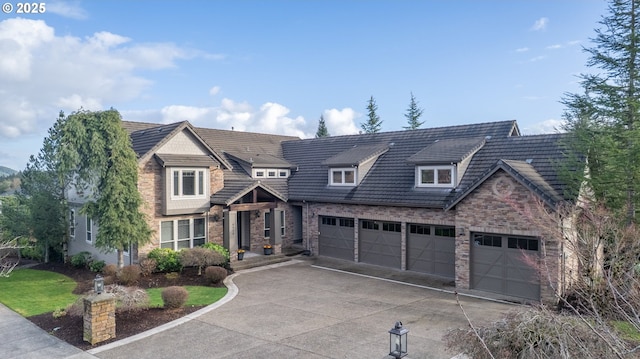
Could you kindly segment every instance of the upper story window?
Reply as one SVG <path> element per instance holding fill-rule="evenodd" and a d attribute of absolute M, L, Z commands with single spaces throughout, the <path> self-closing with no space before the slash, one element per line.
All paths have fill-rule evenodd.
<path fill-rule="evenodd" d="M 207 183 L 207 177 L 205 169 L 174 169 L 172 172 L 172 198 L 190 198 L 203 197 L 206 195 Z"/>
<path fill-rule="evenodd" d="M 329 170 L 329 184 L 336 186 L 356 186 L 356 170 L 353 168 L 333 168 Z"/>
<path fill-rule="evenodd" d="M 76 237 L 75 236 L 75 225 L 76 227 L 75 220 L 76 222 L 75 215 L 75 209 L 70 209 L 69 218 L 69 236 L 72 238 Z"/>
<path fill-rule="evenodd" d="M 417 187 L 448 187 L 450 188 L 455 187 L 455 175 L 454 166 L 417 166 Z"/>
<path fill-rule="evenodd" d="M 253 178 L 288 178 L 289 176 L 289 169 L 268 169 L 262 168 L 260 169 L 253 169 Z"/>
<path fill-rule="evenodd" d="M 92 219 L 87 216 L 86 219 L 86 242 L 91 243 L 93 242 L 93 223 Z"/>

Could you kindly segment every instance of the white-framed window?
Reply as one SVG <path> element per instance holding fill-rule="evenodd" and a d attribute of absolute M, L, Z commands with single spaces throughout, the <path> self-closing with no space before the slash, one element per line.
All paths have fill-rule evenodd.
<path fill-rule="evenodd" d="M 175 250 L 186 248 L 192 248 L 204 244 L 206 236 L 206 223 L 205 218 L 193 218 L 191 219 L 181 219 L 169 221 L 162 221 L 160 224 L 160 244 L 161 248 L 169 248 Z"/>
<path fill-rule="evenodd" d="M 417 177 L 417 187 L 443 187 L 450 188 L 455 187 L 455 166 L 418 166 L 416 170 L 417 172 L 416 179 Z"/>
<path fill-rule="evenodd" d="M 280 222 L 281 224 L 280 229 L 280 233 L 281 237 L 284 237 L 285 235 L 285 211 L 280 211 Z"/>
<path fill-rule="evenodd" d="M 184 168 L 180 169 L 173 169 L 171 182 L 172 184 L 172 198 L 182 199 L 197 198 L 204 198 L 208 189 L 207 182 L 207 172 L 203 169 Z"/>
<path fill-rule="evenodd" d="M 86 217 L 86 241 L 89 243 L 93 243 L 93 222 L 91 218 L 90 217 Z"/>
<path fill-rule="evenodd" d="M 356 182 L 356 170 L 353 168 L 334 168 L 329 170 L 329 184 L 336 186 L 355 186 Z"/>
<path fill-rule="evenodd" d="M 271 213 L 268 211 L 264 213 L 264 236 L 265 238 L 269 238 L 270 237 L 270 233 L 271 227 L 270 228 L 271 220 Z"/>
<path fill-rule="evenodd" d="M 69 218 L 69 236 L 73 239 L 75 239 L 75 209 L 70 209 Z"/>
<path fill-rule="evenodd" d="M 254 178 L 288 178 L 290 173 L 289 169 L 262 168 L 261 168 L 257 169 L 252 170 Z"/>

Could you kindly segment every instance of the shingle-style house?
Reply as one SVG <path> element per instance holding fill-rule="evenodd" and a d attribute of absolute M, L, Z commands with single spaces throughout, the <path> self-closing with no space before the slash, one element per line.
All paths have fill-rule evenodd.
<path fill-rule="evenodd" d="M 127 254 L 130 262 L 135 262 L 153 248 L 188 248 L 207 242 L 221 243 L 233 253 L 240 247 L 256 252 L 269 242 L 277 252 L 298 242 L 312 254 L 424 273 L 452 280 L 458 288 L 481 290 L 533 301 L 553 299 L 553 288 L 562 288 L 562 248 L 559 241 L 546 240 L 547 264 L 552 270 L 552 286 L 540 280 L 535 268 L 522 262 L 523 253 L 540 256 L 542 230 L 512 208 L 505 198 L 524 206 L 534 206 L 540 201 L 552 208 L 563 200 L 563 188 L 553 164 L 561 157 L 560 134 L 521 136 L 515 121 L 507 121 L 415 130 L 310 139 L 193 127 L 187 121 L 165 125 L 131 122 L 122 122 L 129 134 L 139 162 L 139 189 L 145 201 L 143 209 L 154 232 L 153 241 L 143 248 L 132 248 Z M 97 230 L 93 222 L 72 209 L 70 255 L 85 250 L 94 251 L 92 242 Z M 115 262 L 115 254 L 96 254 L 107 261 Z"/>

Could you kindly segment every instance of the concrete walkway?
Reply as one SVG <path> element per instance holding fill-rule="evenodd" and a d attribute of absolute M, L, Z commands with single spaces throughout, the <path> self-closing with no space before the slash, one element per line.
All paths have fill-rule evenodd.
<path fill-rule="evenodd" d="M 433 290 L 419 284 L 397 282 L 402 272 L 394 273 L 394 280 L 371 277 L 367 273 L 354 274 L 331 268 L 314 266 L 312 260 L 295 260 L 289 262 L 242 271 L 229 277 L 230 292 L 222 301 L 161 328 L 84 352 L 59 341 L 4 307 L 0 308 L 0 358 L 154 358 L 310 358 L 384 358 L 388 352 L 389 330 L 398 319 L 410 330 L 408 337 L 409 358 L 450 358 L 456 353 L 447 352 L 441 336 L 448 330 L 468 325 L 456 301 L 455 296 L 443 289 Z M 475 325 L 500 318 L 508 311 L 518 309 L 516 305 L 460 296 L 461 303 Z M 370 272 L 388 272 L 388 269 L 371 267 Z"/>

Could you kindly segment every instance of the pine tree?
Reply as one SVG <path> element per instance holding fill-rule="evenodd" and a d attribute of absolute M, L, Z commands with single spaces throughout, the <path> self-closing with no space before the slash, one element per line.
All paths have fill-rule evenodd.
<path fill-rule="evenodd" d="M 418 108 L 418 104 L 412 92 L 411 93 L 411 98 L 409 107 L 406 114 L 404 115 L 407 120 L 408 126 L 402 128 L 409 130 L 414 130 L 419 128 L 425 121 L 419 121 L 419 119 L 422 115 L 424 110 L 422 108 Z"/>
<path fill-rule="evenodd" d="M 326 126 L 325 121 L 323 116 L 322 114 L 319 120 L 318 127 L 315 137 L 318 138 L 329 137 L 330 135 Z"/>
<path fill-rule="evenodd" d="M 581 183 L 586 183 L 596 199 L 621 215 L 629 223 L 635 220 L 635 212 L 640 200 L 638 195 L 640 188 L 640 94 L 638 88 L 640 61 L 638 54 L 640 43 L 640 0 L 612 0 L 609 9 L 610 13 L 599 22 L 604 28 L 596 30 L 596 37 L 592 39 L 595 46 L 584 50 L 590 55 L 587 65 L 601 70 L 600 74 L 584 74 L 580 76 L 584 94 L 567 94 L 562 101 L 567 107 L 564 117 L 566 121 L 563 127 L 570 135 L 568 145 L 573 150 L 583 155 L 585 158 L 575 158 L 566 165 L 563 174 L 573 180 L 573 189 L 577 190 Z M 586 159 L 588 171 L 571 171 L 579 168 L 578 162 Z"/>
<path fill-rule="evenodd" d="M 368 121 L 361 123 L 361 127 L 364 133 L 371 134 L 380 132 L 381 128 L 382 122 L 376 112 L 378 108 L 374 98 L 371 96 L 368 102 L 367 108 L 368 116 Z"/>

